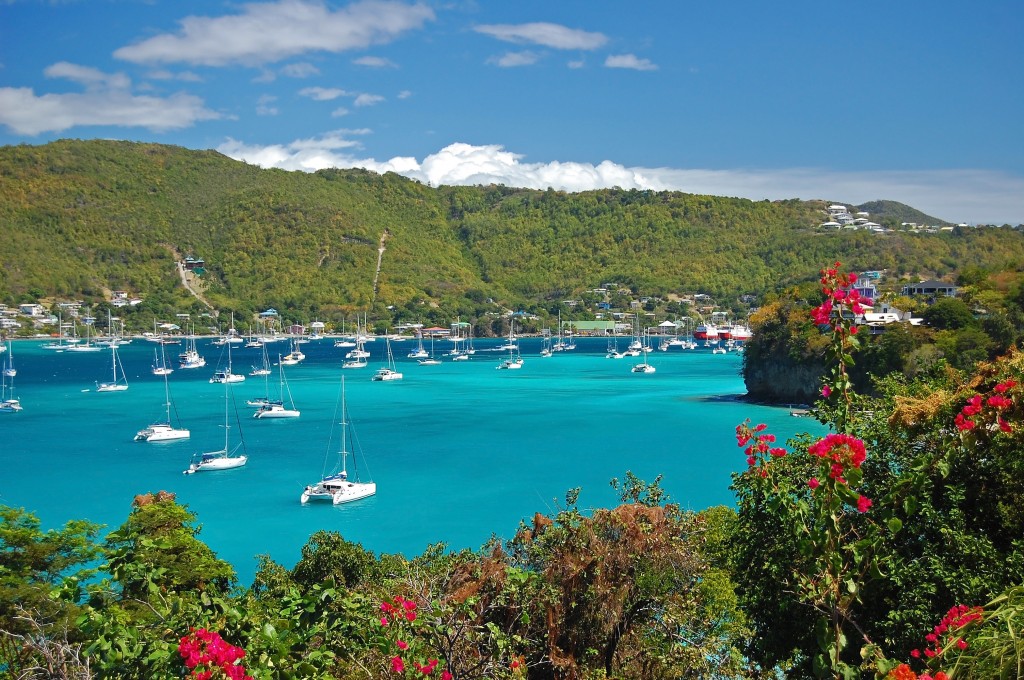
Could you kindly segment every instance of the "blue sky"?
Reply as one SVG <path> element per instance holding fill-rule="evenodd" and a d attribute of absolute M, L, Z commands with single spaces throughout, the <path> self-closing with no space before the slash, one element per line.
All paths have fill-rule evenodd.
<path fill-rule="evenodd" d="M 497 184 L 573 191 L 618 186 L 765 199 L 800 198 L 859 203 L 877 199 L 899 200 L 941 219 L 974 223 L 1024 223 L 1024 49 L 1019 45 L 1024 6 L 1019 0 L 967 2 L 793 0 L 783 4 L 749 0 L 618 2 L 576 1 L 454 2 L 271 0 L 260 2 L 128 0 L 0 0 L 0 144 L 38 144 L 61 138 L 105 138 L 150 141 L 218 151 L 246 162 L 295 170 L 359 166 L 382 172 L 390 170 L 433 184 Z"/>

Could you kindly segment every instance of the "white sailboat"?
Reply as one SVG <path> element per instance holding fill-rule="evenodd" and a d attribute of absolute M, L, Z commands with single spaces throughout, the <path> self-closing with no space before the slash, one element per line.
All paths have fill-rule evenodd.
<path fill-rule="evenodd" d="M 186 348 L 184 352 L 179 355 L 179 369 L 192 369 L 204 367 L 206 363 L 205 359 L 198 352 L 196 346 L 196 339 L 193 326 L 192 335 L 189 335 L 186 341 Z"/>
<path fill-rule="evenodd" d="M 159 355 L 154 347 L 154 362 L 152 368 L 152 374 L 160 376 L 166 376 L 173 372 L 173 370 L 167 363 L 165 355 L 162 344 L 161 346 Z"/>
<path fill-rule="evenodd" d="M 264 404 L 260 405 L 259 409 L 253 414 L 253 418 L 262 419 L 285 418 L 296 418 L 301 415 L 300 411 L 295 408 L 294 402 L 284 374 L 284 364 L 280 359 L 279 354 L 279 373 L 280 377 L 279 400 L 275 401 L 270 401 Z M 287 394 L 289 406 L 285 408 L 285 394 Z"/>
<path fill-rule="evenodd" d="M 14 369 L 11 345 L 10 341 L 8 341 L 7 361 L 5 370 L 0 375 L 0 413 L 10 413 L 22 411 L 20 400 L 14 395 L 14 377 L 17 373 Z"/>
<path fill-rule="evenodd" d="M 514 321 L 510 323 L 510 329 L 509 340 L 503 347 L 508 349 L 509 353 L 509 357 L 501 362 L 496 368 L 500 370 L 514 370 L 521 369 L 524 361 L 518 351 L 518 346 L 515 342 L 514 329 Z"/>
<path fill-rule="evenodd" d="M 389 338 L 386 338 L 386 349 L 387 361 L 386 365 L 379 368 L 375 374 L 371 378 L 372 381 L 394 381 L 403 379 L 403 374 L 397 371 L 393 355 Z"/>
<path fill-rule="evenodd" d="M 305 354 L 299 350 L 296 344 L 297 341 L 293 338 L 291 344 L 291 351 L 283 357 L 279 356 L 279 363 L 283 363 L 285 365 L 296 365 L 306 358 Z"/>
<path fill-rule="evenodd" d="M 98 352 L 101 348 L 95 345 L 91 339 L 91 329 L 95 321 L 95 317 L 85 316 L 83 320 L 86 330 L 86 336 L 84 344 L 78 344 L 77 331 L 77 324 L 75 327 L 76 335 L 74 339 L 67 341 L 73 345 L 68 347 L 67 346 L 66 351 L 81 352 Z"/>
<path fill-rule="evenodd" d="M 110 345 L 112 360 L 112 378 L 110 382 L 96 382 L 96 392 L 116 392 L 128 390 L 128 385 L 126 377 L 117 352 L 117 344 Z"/>
<path fill-rule="evenodd" d="M 180 417 L 178 427 L 173 427 L 171 419 L 171 411 L 172 403 L 169 386 L 168 372 L 162 374 L 165 385 L 165 419 L 152 424 L 142 430 L 138 431 L 134 439 L 135 441 L 152 442 L 172 441 L 190 438 L 190 430 L 180 427 Z"/>
<path fill-rule="evenodd" d="M 420 365 L 439 365 L 442 363 L 441 360 L 436 358 L 434 354 L 434 344 L 435 340 L 433 335 L 431 335 L 431 347 L 429 355 L 427 357 L 419 359 L 417 363 Z"/>
<path fill-rule="evenodd" d="M 356 442 L 353 432 L 352 425 L 349 421 L 346 401 L 344 377 L 342 376 L 340 402 L 341 449 L 337 454 L 331 454 L 329 442 L 324 467 L 323 476 L 319 482 L 306 486 L 299 499 L 304 504 L 311 501 L 329 501 L 335 505 L 350 502 L 376 494 L 376 484 L 372 482 L 361 482 L 358 473 L 356 452 L 348 450 L 349 440 L 355 446 Z M 347 469 L 347 460 L 351 455 L 353 463 L 354 480 L 349 479 Z M 338 459 L 336 471 L 327 474 L 327 467 L 335 455 Z"/>
<path fill-rule="evenodd" d="M 232 447 L 230 443 L 229 404 L 231 400 L 231 392 L 230 383 L 225 383 L 225 395 L 224 426 L 225 432 L 224 447 L 220 450 L 195 454 L 189 467 L 182 474 L 193 474 L 197 472 L 224 470 L 244 466 L 248 458 L 245 451 L 245 446 L 239 421 L 236 413 L 236 420 L 239 426 L 239 442 Z"/>
<path fill-rule="evenodd" d="M 408 358 L 421 359 L 427 358 L 431 355 L 424 349 L 423 343 L 422 332 L 417 329 L 417 347 L 408 353 Z"/>
<path fill-rule="evenodd" d="M 265 344 L 261 342 L 259 346 L 261 349 L 261 365 L 252 365 L 252 369 L 249 373 L 250 376 L 268 376 L 271 372 L 268 355 Z"/>
<path fill-rule="evenodd" d="M 12 378 L 16 377 L 17 371 L 13 364 L 13 346 L 9 339 L 6 353 L 7 355 L 5 365 L 3 369 L 3 373 L 5 377 Z M 1 346 L 0 349 L 4 349 Z"/>
<path fill-rule="evenodd" d="M 231 350 L 231 343 L 226 343 L 227 349 L 227 365 L 226 369 L 218 369 L 210 379 L 209 383 L 231 383 L 242 382 L 246 379 L 244 375 L 232 373 Z"/>

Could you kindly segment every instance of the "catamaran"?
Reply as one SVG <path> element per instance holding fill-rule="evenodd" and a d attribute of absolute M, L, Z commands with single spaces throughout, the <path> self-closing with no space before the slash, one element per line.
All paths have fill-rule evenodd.
<path fill-rule="evenodd" d="M 350 502 L 376 494 L 376 484 L 371 481 L 361 483 L 358 472 L 356 453 L 348 450 L 349 442 L 356 443 L 351 422 L 349 421 L 345 394 L 345 382 L 342 376 L 340 400 L 341 451 L 333 455 L 329 448 L 325 457 L 324 475 L 319 482 L 306 486 L 299 499 L 304 504 L 311 501 L 329 501 L 335 505 Z M 338 461 L 338 467 L 335 472 L 327 474 L 327 467 L 336 454 Z M 353 462 L 354 479 L 349 479 L 346 464 L 351 455 Z"/>
<path fill-rule="evenodd" d="M 279 355 L 280 396 L 278 400 L 265 403 L 260 405 L 259 409 L 253 414 L 253 418 L 262 419 L 285 418 L 296 418 L 301 415 L 300 411 L 295 408 L 294 402 L 284 374 L 284 364 L 280 359 Z M 285 396 L 286 392 L 288 397 L 289 407 L 285 408 Z"/>

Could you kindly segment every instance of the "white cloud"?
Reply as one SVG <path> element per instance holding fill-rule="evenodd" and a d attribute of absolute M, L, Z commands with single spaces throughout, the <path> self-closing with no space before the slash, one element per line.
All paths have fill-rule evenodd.
<path fill-rule="evenodd" d="M 258 100 L 256 110 L 257 114 L 263 116 L 274 116 L 278 115 L 279 111 L 276 106 L 272 106 L 273 102 L 277 101 L 277 97 L 272 95 L 263 95 Z"/>
<path fill-rule="evenodd" d="M 185 82 L 202 82 L 202 78 L 196 73 L 189 71 L 174 72 L 163 69 L 148 72 L 147 77 L 156 80 L 177 80 Z"/>
<path fill-rule="evenodd" d="M 106 88 L 123 90 L 130 87 L 130 80 L 124 73 L 108 74 L 94 68 L 66 62 L 58 62 L 44 69 L 44 76 L 51 78 L 64 78 L 80 84 L 89 89 Z"/>
<path fill-rule="evenodd" d="M 311 77 L 319 74 L 320 72 L 318 68 L 312 64 L 303 62 L 291 64 L 283 66 L 280 70 L 283 75 L 290 77 L 299 79 Z"/>
<path fill-rule="evenodd" d="M 551 23 L 537 22 L 522 24 L 500 24 L 480 25 L 473 28 L 477 32 L 485 34 L 503 41 L 521 44 L 535 44 L 556 49 L 573 49 L 592 50 L 604 46 L 608 40 L 604 34 L 574 29 Z"/>
<path fill-rule="evenodd" d="M 85 92 L 75 93 L 36 95 L 32 88 L 0 88 L 0 123 L 17 134 L 34 135 L 46 132 L 59 132 L 80 126 L 115 126 L 140 127 L 155 131 L 163 131 L 188 127 L 199 121 L 223 118 L 220 114 L 206 108 L 201 98 L 179 92 L 166 97 L 132 94 L 130 79 L 123 74 L 108 74 L 93 68 L 61 62 L 44 69 L 47 77 L 68 79 L 83 86 Z"/>
<path fill-rule="evenodd" d="M 344 107 L 338 107 L 330 113 L 331 117 L 342 117 L 348 115 L 350 112 L 348 108 Z"/>
<path fill-rule="evenodd" d="M 370 56 L 366 56 L 353 60 L 352 64 L 374 68 L 397 68 L 397 64 L 386 58 Z"/>
<path fill-rule="evenodd" d="M 528 51 L 520 52 L 508 52 L 501 56 L 488 59 L 488 63 L 493 63 L 501 67 L 514 67 L 530 65 L 534 64 L 539 60 L 540 56 L 534 52 Z"/>
<path fill-rule="evenodd" d="M 184 63 L 220 66 L 231 64 L 257 65 L 276 62 L 307 52 L 325 52 L 336 53 L 391 42 L 406 32 L 420 28 L 435 17 L 433 10 L 423 4 L 408 4 L 387 0 L 365 0 L 334 11 L 321 0 L 279 0 L 275 2 L 243 4 L 239 13 L 215 17 L 189 16 L 181 20 L 179 32 L 161 34 L 118 49 L 113 53 L 116 58 L 139 63 Z"/>
<path fill-rule="evenodd" d="M 657 70 L 658 66 L 654 64 L 647 59 L 642 59 L 632 54 L 624 54 L 622 55 L 609 55 L 605 61 L 605 66 L 611 68 L 621 68 L 645 71 Z"/>
<path fill-rule="evenodd" d="M 585 60 L 573 60 L 568 62 L 567 66 L 571 69 L 579 69 L 585 66 Z"/>
<path fill-rule="evenodd" d="M 386 100 L 383 96 L 372 94 L 364 93 L 359 95 L 355 98 L 354 105 L 358 107 L 362 107 L 375 105 Z"/>
<path fill-rule="evenodd" d="M 857 204 L 880 199 L 900 201 L 942 220 L 982 223 L 1024 223 L 1024 177 L 980 170 L 848 172 L 815 168 L 725 170 L 625 167 L 607 160 L 597 165 L 569 162 L 524 163 L 521 156 L 496 145 L 476 146 L 460 143 L 450 145 L 418 162 L 415 158 L 397 157 L 384 161 L 356 157 L 352 152 L 362 147 L 348 136 L 366 134 L 366 130 L 332 132 L 322 139 L 301 140 L 285 146 L 257 147 L 230 140 L 217 149 L 228 156 L 265 166 L 308 171 L 331 167 L 345 168 L 358 167 L 381 173 L 392 171 L 434 186 L 492 184 L 540 189 L 552 188 L 572 192 L 614 187 L 738 197 L 754 200 L 819 199 Z"/>
<path fill-rule="evenodd" d="M 403 90 L 397 94 L 397 98 L 401 100 L 407 99 L 411 97 L 413 93 L 408 90 Z"/>
<path fill-rule="evenodd" d="M 330 101 L 342 96 L 347 96 L 346 91 L 338 88 L 308 87 L 299 91 L 299 95 L 313 99 L 317 101 Z"/>

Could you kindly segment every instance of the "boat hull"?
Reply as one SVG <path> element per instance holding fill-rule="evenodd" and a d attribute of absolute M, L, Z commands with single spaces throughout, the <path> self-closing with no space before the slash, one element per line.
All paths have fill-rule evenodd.
<path fill-rule="evenodd" d="M 135 437 L 135 441 L 151 442 L 172 441 L 186 439 L 190 439 L 190 431 L 186 429 L 177 429 L 165 424 L 155 424 L 138 432 Z"/>

